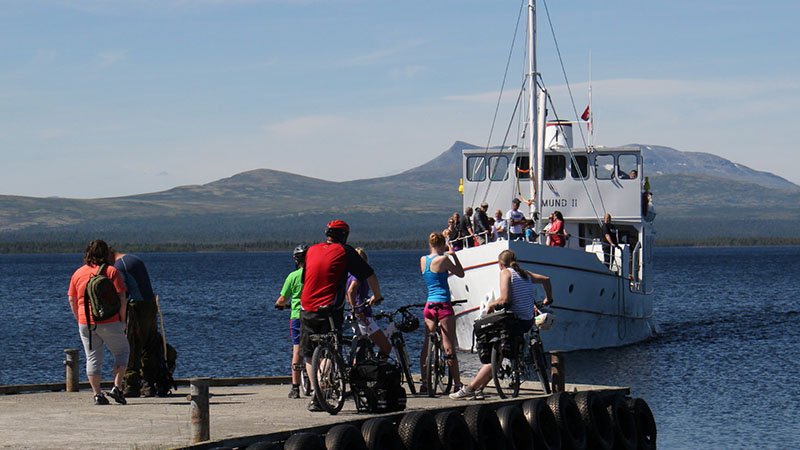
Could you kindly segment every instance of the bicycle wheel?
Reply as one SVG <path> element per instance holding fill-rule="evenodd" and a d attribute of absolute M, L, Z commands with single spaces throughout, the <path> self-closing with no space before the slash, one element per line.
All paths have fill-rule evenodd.
<path fill-rule="evenodd" d="M 437 367 L 439 360 L 436 354 L 438 348 L 435 341 L 435 336 L 431 335 L 428 340 L 427 345 L 427 354 L 425 366 L 425 375 L 424 379 L 427 387 L 427 393 L 429 397 L 434 397 L 436 393 L 436 384 L 438 381 L 436 374 L 438 373 Z"/>
<path fill-rule="evenodd" d="M 342 409 L 345 399 L 345 390 L 344 365 L 341 358 L 329 343 L 321 343 L 314 351 L 312 357 L 312 368 L 311 379 L 315 397 L 320 407 L 321 407 L 330 414 L 335 415 Z"/>
<path fill-rule="evenodd" d="M 540 340 L 536 339 L 530 344 L 533 355 L 533 360 L 535 364 L 537 375 L 542 385 L 543 390 L 545 394 L 550 394 L 551 392 L 549 371 L 542 343 Z"/>
<path fill-rule="evenodd" d="M 498 341 L 493 345 L 491 355 L 492 377 L 497 392 L 501 399 L 506 399 L 508 396 L 515 397 L 519 396 L 520 384 L 520 372 L 518 367 L 518 358 L 511 359 L 504 356 L 502 351 L 503 345 L 503 341 Z"/>
<path fill-rule="evenodd" d="M 305 363 L 303 363 L 303 368 L 300 373 L 301 377 L 301 384 L 304 396 L 311 396 L 313 391 L 311 381 L 306 368 Z"/>
<path fill-rule="evenodd" d="M 400 366 L 402 374 L 409 388 L 410 395 L 416 395 L 416 391 L 410 368 L 410 361 L 403 342 L 401 340 L 397 340 L 394 344 L 397 362 Z M 402 379 L 401 384 L 402 386 Z"/>

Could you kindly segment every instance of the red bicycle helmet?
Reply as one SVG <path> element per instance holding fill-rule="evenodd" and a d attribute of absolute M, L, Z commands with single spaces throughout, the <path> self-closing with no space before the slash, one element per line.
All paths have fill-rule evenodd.
<path fill-rule="evenodd" d="M 326 227 L 325 235 L 333 239 L 335 242 L 346 243 L 347 239 L 349 235 L 349 226 L 346 222 L 337 219 L 329 222 Z"/>

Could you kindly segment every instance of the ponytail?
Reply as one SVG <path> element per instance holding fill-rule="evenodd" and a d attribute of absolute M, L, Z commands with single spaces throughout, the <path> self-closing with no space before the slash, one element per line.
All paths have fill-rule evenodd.
<path fill-rule="evenodd" d="M 510 250 L 504 250 L 499 254 L 498 259 L 504 266 L 509 267 L 517 273 L 521 278 L 528 280 L 529 277 L 526 271 L 520 267 L 516 259 L 516 256 L 514 252 Z"/>

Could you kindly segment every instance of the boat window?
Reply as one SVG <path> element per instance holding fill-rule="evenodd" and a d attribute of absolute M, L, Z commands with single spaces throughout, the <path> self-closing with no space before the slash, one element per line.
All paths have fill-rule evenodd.
<path fill-rule="evenodd" d="M 485 158 L 482 156 L 471 156 L 467 158 L 467 181 L 484 181 L 486 178 L 486 169 Z"/>
<path fill-rule="evenodd" d="M 491 181 L 502 181 L 506 179 L 508 170 L 509 162 L 507 156 L 493 156 L 489 158 L 489 177 Z"/>
<path fill-rule="evenodd" d="M 588 157 L 584 155 L 576 155 L 571 163 L 571 176 L 576 179 L 584 178 L 584 179 L 588 178 Z"/>
<path fill-rule="evenodd" d="M 516 165 L 517 177 L 520 179 L 531 179 L 529 156 L 519 156 L 516 160 Z"/>
<path fill-rule="evenodd" d="M 595 173 L 597 179 L 606 180 L 612 179 L 613 177 L 615 165 L 614 156 L 609 154 L 599 154 L 595 156 Z"/>
<path fill-rule="evenodd" d="M 545 180 L 562 180 L 566 178 L 566 159 L 564 155 L 547 155 L 544 157 L 543 178 Z"/>
<path fill-rule="evenodd" d="M 618 157 L 618 175 L 620 179 L 638 179 L 639 175 L 638 172 L 638 159 L 637 155 L 631 154 L 623 154 Z"/>

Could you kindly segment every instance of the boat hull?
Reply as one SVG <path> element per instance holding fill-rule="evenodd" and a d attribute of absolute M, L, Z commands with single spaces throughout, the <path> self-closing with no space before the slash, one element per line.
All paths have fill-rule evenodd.
<path fill-rule="evenodd" d="M 648 339 L 657 333 L 657 326 L 653 318 L 653 294 L 635 291 L 627 280 L 610 271 L 595 254 L 578 249 L 551 247 L 520 241 L 499 241 L 485 245 L 462 250 L 457 253 L 465 269 L 465 278 L 450 276 L 449 283 L 453 298 L 469 300 L 457 312 L 457 334 L 460 348 L 466 350 L 472 347 L 473 337 L 472 324 L 479 316 L 481 303 L 499 295 L 499 269 L 497 258 L 501 250 L 510 249 L 514 251 L 521 266 L 530 271 L 550 277 L 553 290 L 555 325 L 541 335 L 547 351 L 567 351 L 622 346 Z"/>

